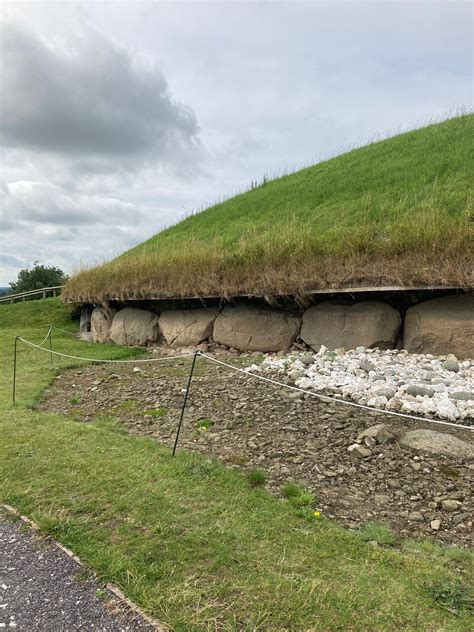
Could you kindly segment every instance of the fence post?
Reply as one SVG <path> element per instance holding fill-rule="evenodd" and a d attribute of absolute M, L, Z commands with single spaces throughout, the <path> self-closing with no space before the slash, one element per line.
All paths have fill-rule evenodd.
<path fill-rule="evenodd" d="M 15 336 L 14 346 L 14 350 L 13 371 L 13 380 L 12 401 L 14 407 L 16 404 L 16 383 L 17 361 L 17 341 L 19 336 Z"/>
<path fill-rule="evenodd" d="M 176 452 L 179 436 L 184 416 L 185 410 L 190 388 L 194 370 L 197 357 L 201 353 L 198 349 L 194 354 L 190 372 L 186 389 L 183 402 L 179 423 L 177 429 L 172 455 L 174 457 Z"/>
<path fill-rule="evenodd" d="M 50 359 L 50 368 L 53 368 L 53 355 L 52 350 L 53 352 L 52 341 L 52 329 L 53 329 L 52 325 L 49 325 L 49 339 Z"/>

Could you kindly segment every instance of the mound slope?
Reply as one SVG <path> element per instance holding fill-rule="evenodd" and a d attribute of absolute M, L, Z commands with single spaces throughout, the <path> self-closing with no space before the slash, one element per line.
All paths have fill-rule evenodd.
<path fill-rule="evenodd" d="M 474 228 L 472 205 L 472 192 L 474 115 L 469 114 L 377 142 L 259 186 L 199 213 L 160 233 L 108 263 L 76 274 L 65 289 L 64 298 L 76 301 L 141 298 L 173 298 L 194 296 L 283 295 L 304 295 L 319 289 L 338 289 L 355 285 L 380 286 L 388 285 L 472 287 Z"/>

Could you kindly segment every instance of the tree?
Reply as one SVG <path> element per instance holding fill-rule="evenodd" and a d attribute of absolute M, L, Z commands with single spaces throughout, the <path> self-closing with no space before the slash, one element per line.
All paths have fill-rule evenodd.
<path fill-rule="evenodd" d="M 20 271 L 16 282 L 10 283 L 11 293 L 19 293 L 46 287 L 53 287 L 63 285 L 67 279 L 67 275 L 58 267 L 39 265 L 39 261 L 35 261 L 31 269 L 24 269 Z"/>

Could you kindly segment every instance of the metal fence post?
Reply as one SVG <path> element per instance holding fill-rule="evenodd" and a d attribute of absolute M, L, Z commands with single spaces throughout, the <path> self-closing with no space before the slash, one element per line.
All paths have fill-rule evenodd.
<path fill-rule="evenodd" d="M 49 339 L 50 359 L 50 368 L 53 368 L 53 355 L 52 350 L 53 352 L 52 341 L 52 325 L 50 325 L 49 328 Z"/>
<path fill-rule="evenodd" d="M 15 338 L 14 345 L 14 350 L 13 371 L 13 385 L 12 398 L 13 406 L 17 405 L 16 404 L 16 383 L 17 361 L 17 341 L 19 337 L 20 336 L 16 336 Z"/>
<path fill-rule="evenodd" d="M 185 410 L 190 388 L 194 370 L 197 357 L 201 353 L 198 349 L 194 354 L 190 372 L 186 389 L 183 402 L 179 423 L 177 429 L 172 455 L 174 457 L 176 452 L 179 436 L 184 416 Z"/>

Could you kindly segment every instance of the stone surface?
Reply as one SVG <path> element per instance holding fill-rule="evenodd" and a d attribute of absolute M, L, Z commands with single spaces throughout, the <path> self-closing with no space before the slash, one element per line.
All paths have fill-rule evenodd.
<path fill-rule="evenodd" d="M 214 308 L 204 309 L 169 310 L 160 314 L 159 321 L 159 329 L 169 346 L 173 347 L 197 345 L 212 336 L 213 330 L 213 324 L 218 313 L 218 309 Z"/>
<path fill-rule="evenodd" d="M 150 342 L 156 341 L 158 334 L 158 316 L 150 311 L 128 307 L 117 312 L 113 319 L 110 331 L 110 339 L 118 345 L 129 346 L 143 346 Z"/>
<path fill-rule="evenodd" d="M 420 429 L 407 432 L 401 439 L 401 444 L 406 447 L 434 454 L 443 454 L 455 457 L 468 458 L 474 458 L 474 447 L 472 444 L 462 440 L 450 434 L 429 430 Z"/>
<path fill-rule="evenodd" d="M 297 336 L 300 326 L 300 318 L 288 313 L 251 305 L 239 305 L 235 307 L 226 306 L 216 319 L 214 323 L 213 337 L 216 342 L 224 345 L 242 350 L 257 351 L 277 351 L 289 349 Z"/>
<path fill-rule="evenodd" d="M 106 343 L 109 339 L 109 335 L 112 322 L 117 310 L 111 308 L 107 305 L 101 305 L 103 306 L 98 306 L 93 309 L 91 315 L 91 333 L 93 342 Z"/>
<path fill-rule="evenodd" d="M 409 308 L 406 315 L 404 326 L 404 348 L 413 353 L 428 353 L 436 355 L 445 355 L 452 352 L 458 359 L 474 357 L 474 296 L 468 295 L 455 295 L 428 300 Z"/>
<path fill-rule="evenodd" d="M 342 347 L 346 349 L 354 349 L 359 346 L 369 347 L 390 348 L 395 346 L 401 323 L 400 313 L 384 302 L 370 301 L 365 301 L 351 305 L 342 305 L 329 302 L 325 302 L 307 309 L 303 315 L 302 327 L 300 335 L 301 339 L 316 351 L 323 345 L 331 350 Z"/>
<path fill-rule="evenodd" d="M 432 530 L 437 531 L 439 530 L 441 525 L 441 521 L 438 519 L 434 519 L 436 520 L 432 520 L 430 524 Z"/>
<path fill-rule="evenodd" d="M 348 453 L 349 451 L 351 455 L 361 459 L 366 458 L 367 458 L 373 454 L 371 450 L 366 447 L 362 446 L 358 444 L 354 444 L 348 448 Z"/>

